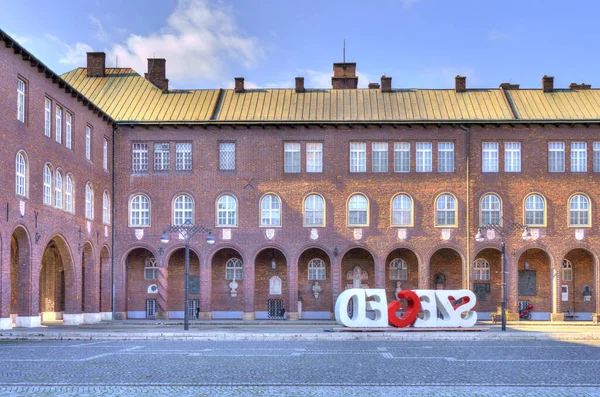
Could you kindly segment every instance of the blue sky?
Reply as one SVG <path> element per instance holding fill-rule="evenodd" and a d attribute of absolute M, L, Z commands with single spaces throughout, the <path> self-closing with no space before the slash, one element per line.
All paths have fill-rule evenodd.
<path fill-rule="evenodd" d="M 307 87 L 329 88 L 332 63 L 342 61 L 342 43 L 346 39 L 346 60 L 357 62 L 360 86 L 366 87 L 369 81 L 378 81 L 383 74 L 393 77 L 393 86 L 397 88 L 452 88 L 455 74 L 467 75 L 467 87 L 496 87 L 503 82 L 511 82 L 526 87 L 539 88 L 543 74 L 555 76 L 555 87 L 566 87 L 572 82 L 600 85 L 599 67 L 600 63 L 598 18 L 600 7 L 598 1 L 474 0 L 318 1 L 254 0 L 95 0 L 79 1 L 56 0 L 51 4 L 41 1 L 1 0 L 0 27 L 59 74 L 85 64 L 85 51 L 106 51 L 108 66 L 129 67 L 141 73 L 146 72 L 146 57 L 167 58 L 167 77 L 172 88 L 208 88 L 231 87 L 235 76 L 243 76 L 250 87 L 292 87 L 296 76 L 305 76 Z"/>

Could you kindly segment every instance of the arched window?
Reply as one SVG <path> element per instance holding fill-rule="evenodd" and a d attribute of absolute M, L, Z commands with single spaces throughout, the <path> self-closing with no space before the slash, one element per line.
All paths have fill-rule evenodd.
<path fill-rule="evenodd" d="M 23 152 L 18 152 L 16 158 L 16 194 L 22 196 L 27 196 L 27 164 L 25 156 Z"/>
<path fill-rule="evenodd" d="M 392 226 L 413 226 L 412 213 L 412 199 L 408 195 L 400 194 L 395 196 L 392 202 Z"/>
<path fill-rule="evenodd" d="M 454 197 L 447 194 L 445 194 L 438 197 L 436 205 L 436 218 L 437 226 L 456 226 L 456 203 Z"/>
<path fill-rule="evenodd" d="M 481 225 L 500 225 L 501 213 L 500 199 L 496 196 L 492 194 L 488 194 L 482 198 L 481 203 Z"/>
<path fill-rule="evenodd" d="M 348 226 L 364 226 L 368 225 L 368 201 L 366 197 L 361 194 L 356 194 L 351 196 L 348 202 Z"/>
<path fill-rule="evenodd" d="M 404 259 L 400 258 L 396 258 L 390 262 L 389 269 L 389 274 L 390 280 L 408 280 L 408 268 L 407 263 Z"/>
<path fill-rule="evenodd" d="M 563 259 L 562 264 L 562 281 L 572 281 L 573 279 L 573 271 L 572 264 L 569 260 L 565 259 Z"/>
<path fill-rule="evenodd" d="M 310 260 L 308 264 L 308 280 L 326 280 L 326 266 L 324 260 L 317 258 L 313 258 L 315 259 Z"/>
<path fill-rule="evenodd" d="M 587 197 L 583 195 L 575 195 L 570 199 L 569 206 L 569 226 L 589 226 L 591 218 L 589 212 L 589 201 Z"/>
<path fill-rule="evenodd" d="M 281 226 L 281 204 L 280 199 L 276 195 L 272 194 L 268 194 L 262 198 L 261 203 L 261 226 Z"/>
<path fill-rule="evenodd" d="M 49 164 L 45 164 L 43 171 L 43 203 L 45 204 L 52 205 L 52 172 L 51 168 Z"/>
<path fill-rule="evenodd" d="M 223 195 L 218 199 L 217 208 L 217 226 L 237 226 L 237 203 L 236 199 L 232 196 L 228 195 Z"/>
<path fill-rule="evenodd" d="M 194 202 L 192 198 L 188 195 L 183 194 L 176 197 L 174 201 L 173 224 L 176 225 L 183 225 L 187 221 L 193 224 L 194 222 L 193 212 L 194 206 Z"/>
<path fill-rule="evenodd" d="M 69 212 L 74 212 L 73 197 L 73 183 L 72 178 L 70 174 L 67 174 L 66 178 L 65 189 L 65 210 Z"/>
<path fill-rule="evenodd" d="M 93 189 L 90 183 L 86 183 L 85 194 L 85 217 L 88 219 L 93 220 Z"/>
<path fill-rule="evenodd" d="M 58 170 L 57 169 L 55 176 L 55 207 L 61 209 L 63 208 L 63 182 L 62 173 Z"/>
<path fill-rule="evenodd" d="M 130 206 L 130 226 L 150 226 L 150 202 L 147 196 L 143 195 L 136 195 L 131 199 Z"/>
<path fill-rule="evenodd" d="M 473 263 L 473 281 L 490 281 L 490 265 L 486 260 L 482 258 L 477 258 Z"/>
<path fill-rule="evenodd" d="M 103 191 L 103 223 L 107 225 L 110 224 L 110 205 L 109 196 L 107 191 Z"/>
<path fill-rule="evenodd" d="M 306 197 L 304 203 L 304 226 L 325 226 L 325 211 L 324 200 L 321 196 L 316 194 L 313 194 Z"/>
<path fill-rule="evenodd" d="M 528 226 L 541 226 L 545 225 L 545 204 L 544 199 L 540 196 L 536 194 L 532 194 L 526 198 L 525 203 L 525 224 Z"/>
<path fill-rule="evenodd" d="M 243 263 L 240 259 L 236 258 L 230 258 L 226 263 L 226 280 L 243 280 Z"/>

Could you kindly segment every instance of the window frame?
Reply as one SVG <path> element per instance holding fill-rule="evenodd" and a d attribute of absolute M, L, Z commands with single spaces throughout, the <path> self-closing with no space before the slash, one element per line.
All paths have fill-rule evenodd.
<path fill-rule="evenodd" d="M 410 195 L 403 192 L 401 192 L 394 195 L 391 200 L 390 205 L 391 211 L 391 216 L 390 223 L 391 227 L 396 227 L 400 228 L 409 227 L 414 227 L 414 201 Z M 400 209 L 396 210 L 394 207 L 394 203 L 399 197 L 404 197 L 408 198 L 410 204 L 409 213 L 410 222 L 407 224 L 400 224 L 394 222 L 394 216 L 396 211 L 406 211 L 406 209 Z"/>
<path fill-rule="evenodd" d="M 179 171 L 188 172 L 193 170 L 193 142 L 187 141 L 182 142 L 175 142 L 175 171 Z M 189 146 L 189 152 L 187 149 Z M 185 148 L 185 150 L 182 149 Z"/>
<path fill-rule="evenodd" d="M 346 212 L 347 216 L 347 226 L 352 228 L 369 227 L 370 221 L 370 205 L 369 198 L 365 194 L 358 192 L 352 194 L 348 197 L 346 206 L 347 210 Z M 351 201 L 355 198 L 359 198 L 357 197 L 361 197 L 365 199 L 366 209 L 351 209 Z M 351 219 L 352 217 L 351 212 L 365 212 L 365 223 L 351 223 Z M 357 220 L 360 221 L 360 214 Z"/>
<path fill-rule="evenodd" d="M 593 172 L 600 172 L 600 142 L 593 142 L 592 145 L 593 166 Z"/>
<path fill-rule="evenodd" d="M 455 173 L 455 146 L 454 142 L 448 141 L 438 142 L 438 173 Z M 448 147 L 441 147 L 444 145 L 448 145 Z M 444 152 L 444 156 L 440 155 Z"/>
<path fill-rule="evenodd" d="M 43 204 L 53 206 L 52 196 L 52 192 L 53 188 L 52 184 L 53 180 L 53 168 L 49 163 L 45 163 L 43 170 Z"/>
<path fill-rule="evenodd" d="M 64 209 L 63 193 L 64 191 L 64 181 L 62 173 L 60 169 L 56 169 L 54 176 L 54 207 L 58 209 Z"/>
<path fill-rule="evenodd" d="M 501 197 L 495 193 L 485 193 L 481 198 L 479 204 L 479 225 L 484 226 L 492 224 L 501 226 L 502 222 L 502 215 L 503 203 Z M 496 211 L 492 208 L 488 208 L 484 209 L 483 206 L 486 198 L 492 197 L 498 200 L 498 223 L 491 223 L 492 218 L 490 213 L 490 222 L 484 222 L 484 212 L 491 212 L 489 213 Z"/>
<path fill-rule="evenodd" d="M 307 281 L 320 281 L 327 280 L 327 268 L 326 264 L 324 260 L 320 258 L 312 258 L 307 265 Z M 315 265 L 319 263 L 319 266 Z"/>
<path fill-rule="evenodd" d="M 499 173 L 499 143 L 496 141 L 486 141 L 482 143 L 482 147 L 481 158 L 482 164 L 481 173 Z"/>
<path fill-rule="evenodd" d="M 366 142 L 362 141 L 349 142 L 349 173 L 366 173 Z"/>
<path fill-rule="evenodd" d="M 17 120 L 25 124 L 27 123 L 27 101 L 28 85 L 28 81 L 18 75 L 17 80 Z"/>
<path fill-rule="evenodd" d="M 74 188 L 73 178 L 71 174 L 67 173 L 65 177 L 65 211 L 72 213 L 76 212 L 75 211 L 74 200 L 74 196 L 73 192 Z"/>
<path fill-rule="evenodd" d="M 15 195 L 26 198 L 28 197 L 28 161 L 26 153 L 20 149 L 15 157 Z M 23 160 L 20 165 L 19 158 Z M 21 165 L 23 169 L 21 173 L 20 172 Z M 22 189 L 22 195 L 20 192 L 21 187 Z M 21 185 L 20 181 L 22 181 L 22 186 Z"/>
<path fill-rule="evenodd" d="M 574 141 L 570 143 L 570 173 L 584 173 L 588 171 L 587 162 L 587 141 Z M 575 147 L 580 145 L 584 147 Z"/>
<path fill-rule="evenodd" d="M 68 149 L 72 149 L 72 129 L 73 121 L 72 123 L 73 115 L 69 112 L 67 110 L 65 117 L 65 145 Z"/>
<path fill-rule="evenodd" d="M 44 135 L 47 137 L 51 138 L 52 118 L 52 101 L 49 97 L 45 97 L 44 110 Z"/>
<path fill-rule="evenodd" d="M 408 264 L 406 260 L 402 258 L 398 257 L 393 259 L 389 263 L 388 267 L 389 281 L 408 281 Z M 392 271 L 396 271 L 399 275 L 397 277 L 393 277 L 394 272 Z M 400 265 L 398 268 L 398 264 Z"/>
<path fill-rule="evenodd" d="M 86 183 L 85 192 L 85 208 L 84 215 L 86 219 L 90 220 L 94 220 L 94 193 L 92 184 L 89 182 Z"/>
<path fill-rule="evenodd" d="M 55 141 L 60 144 L 62 144 L 62 134 L 63 112 L 63 107 L 59 105 L 55 105 Z"/>
<path fill-rule="evenodd" d="M 149 164 L 148 163 L 148 142 L 132 142 L 131 151 L 131 168 L 132 174 L 144 174 L 148 173 Z"/>
<path fill-rule="evenodd" d="M 268 193 L 263 195 L 259 202 L 260 216 L 260 227 L 267 227 L 271 228 L 276 227 L 282 227 L 282 202 L 280 197 L 274 193 Z M 271 221 L 274 219 L 272 215 L 274 213 L 278 213 L 277 219 L 278 223 L 276 224 L 263 222 L 265 218 L 264 214 L 265 210 L 266 212 L 271 215 L 267 218 Z M 270 200 L 270 205 L 266 210 L 263 206 L 263 204 L 268 197 Z M 273 200 L 274 198 L 278 204 L 279 208 L 275 209 L 272 208 Z"/>
<path fill-rule="evenodd" d="M 416 161 L 415 172 L 420 173 L 424 173 L 433 172 L 432 164 L 433 162 L 433 146 L 432 142 L 416 142 Z"/>
<path fill-rule="evenodd" d="M 484 258 L 477 258 L 473 261 L 472 268 L 472 273 L 473 281 L 477 282 L 478 281 L 486 281 L 491 282 L 491 264 Z"/>
<path fill-rule="evenodd" d="M 104 190 L 103 195 L 103 224 L 106 225 L 110 225 L 110 198 L 107 190 Z"/>
<path fill-rule="evenodd" d="M 445 192 L 438 195 L 435 200 L 435 228 L 458 228 L 458 203 L 456 198 L 453 194 Z M 454 212 L 454 224 L 444 223 L 443 224 L 439 222 L 439 211 L 444 211 L 442 212 L 447 213 Z M 443 197 L 447 197 L 452 199 L 454 204 L 454 210 L 446 208 L 440 209 L 438 207 L 438 203 Z M 446 207 L 447 205 L 447 199 L 446 201 Z"/>
<path fill-rule="evenodd" d="M 219 171 L 235 171 L 237 167 L 237 160 L 236 155 L 237 157 L 236 142 L 234 141 L 222 141 L 218 143 L 219 147 Z M 226 157 L 227 154 L 231 155 L 232 152 L 233 166 L 224 167 L 227 160 Z M 229 149 L 233 146 L 233 150 Z"/>
<path fill-rule="evenodd" d="M 374 173 L 388 173 L 389 167 L 389 146 L 388 142 L 382 141 L 376 141 L 371 143 L 371 147 L 372 153 L 371 157 L 372 169 L 371 171 Z"/>
<path fill-rule="evenodd" d="M 569 197 L 567 204 L 568 220 L 568 226 L 574 228 L 588 228 L 592 227 L 592 206 L 591 201 L 588 195 L 581 193 L 575 193 Z M 573 218 L 573 211 L 580 213 L 587 213 L 587 224 L 576 224 L 572 222 Z M 581 208 L 573 209 L 572 206 L 572 202 L 576 197 L 580 197 L 586 200 L 587 204 L 587 209 L 579 209 Z"/>
<path fill-rule="evenodd" d="M 170 164 L 171 166 L 170 157 L 170 151 L 171 147 L 170 142 L 153 142 L 153 172 L 161 172 L 170 171 Z M 163 146 L 166 145 L 166 151 Z"/>
<path fill-rule="evenodd" d="M 300 142 L 296 141 L 291 141 L 287 142 L 284 142 L 284 173 L 288 174 L 294 174 L 301 173 L 301 152 L 302 146 Z"/>
<path fill-rule="evenodd" d="M 242 259 L 236 257 L 232 257 L 226 261 L 225 268 L 225 280 L 229 281 L 238 280 L 243 280 L 244 272 L 244 264 Z M 236 273 L 239 273 L 242 277 L 236 278 Z M 239 267 L 238 265 L 239 262 Z"/>
<path fill-rule="evenodd" d="M 543 228 L 547 226 L 547 203 L 545 197 L 541 194 L 536 192 L 532 192 L 525 196 L 523 203 L 523 224 L 529 227 L 536 228 Z M 543 223 L 539 224 L 531 224 L 527 223 L 527 211 L 534 211 L 539 212 L 539 209 L 527 209 L 527 200 L 532 196 L 536 196 L 542 199 L 541 200 L 543 205 L 542 213 L 543 219 Z"/>
<path fill-rule="evenodd" d="M 306 148 L 306 173 L 323 173 L 323 142 L 306 142 L 305 146 Z M 310 147 L 314 145 L 314 149 Z"/>
<path fill-rule="evenodd" d="M 410 152 L 411 146 L 410 142 L 400 141 L 402 142 L 394 142 L 394 173 L 410 173 L 410 160 L 411 156 Z M 407 148 L 403 148 L 404 145 Z"/>
<path fill-rule="evenodd" d="M 548 141 L 548 173 L 562 173 L 566 171 L 566 153 L 565 155 L 566 146 L 564 141 Z M 562 159 L 558 158 L 554 158 L 554 156 L 562 157 Z M 557 169 L 553 169 L 554 166 L 555 168 L 558 164 L 559 167 Z M 562 156 L 558 156 L 557 153 L 562 153 Z M 557 149 L 560 145 L 563 148 Z M 556 153 L 552 156 L 551 153 Z"/>
<path fill-rule="evenodd" d="M 151 227 L 151 206 L 152 208 L 150 197 L 145 194 L 141 193 L 135 193 L 130 196 L 128 208 L 129 227 L 142 228 Z M 133 209 L 134 202 L 139 197 L 139 208 Z M 139 219 L 139 223 L 136 224 L 133 222 L 134 218 L 134 212 L 138 214 L 137 217 Z M 142 208 L 144 203 L 141 199 L 145 199 L 148 204 L 148 209 Z M 147 216 L 145 219 L 143 215 L 147 212 Z M 146 218 L 148 223 L 142 223 Z"/>
<path fill-rule="evenodd" d="M 563 258 L 561 266 L 561 281 L 566 282 L 573 282 L 573 266 L 571 261 L 565 258 Z"/>
<path fill-rule="evenodd" d="M 190 194 L 186 193 L 180 193 L 173 198 L 172 205 L 172 225 L 182 226 L 188 219 L 193 225 L 195 222 L 195 200 Z M 177 208 L 178 206 L 178 200 L 182 200 L 181 204 L 181 208 Z M 180 219 L 178 222 L 178 217 Z"/>
<path fill-rule="evenodd" d="M 303 202 L 303 207 L 302 205 L 303 211 L 302 215 L 303 217 L 303 227 L 308 227 L 312 228 L 325 227 L 327 223 L 326 222 L 326 201 L 324 197 L 319 193 L 311 192 L 304 197 Z M 319 209 L 307 209 L 307 203 L 309 199 L 314 196 L 320 198 L 323 206 L 322 213 L 322 220 L 323 220 L 322 224 L 311 223 L 307 223 L 307 213 L 314 214 L 319 212 Z M 315 218 L 312 214 L 311 219 Z"/>
<path fill-rule="evenodd" d="M 103 139 L 103 169 L 106 171 L 108 171 L 108 140 L 105 136 Z"/>
<path fill-rule="evenodd" d="M 513 141 L 508 142 L 504 142 L 504 173 L 520 173 L 522 170 L 521 157 L 521 149 L 522 147 L 521 142 Z"/>
<path fill-rule="evenodd" d="M 233 228 L 238 227 L 238 209 L 239 207 L 237 197 L 232 194 L 227 193 L 219 196 L 215 202 L 216 206 L 216 227 L 223 228 Z M 227 203 L 227 198 L 231 198 L 234 205 L 234 209 L 226 208 L 220 209 L 220 203 L 223 198 Z M 225 214 L 224 218 L 226 222 L 222 224 L 220 215 L 221 213 Z M 231 224 L 228 223 L 229 219 L 233 217 L 233 223 Z"/>

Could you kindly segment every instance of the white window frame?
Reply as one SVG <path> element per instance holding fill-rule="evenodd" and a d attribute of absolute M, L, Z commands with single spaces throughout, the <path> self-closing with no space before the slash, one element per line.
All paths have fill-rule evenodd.
<path fill-rule="evenodd" d="M 306 173 L 323 173 L 323 143 L 319 142 L 306 142 Z"/>
<path fill-rule="evenodd" d="M 132 145 L 132 172 L 135 174 L 148 172 L 148 144 L 141 142 L 134 142 Z"/>
<path fill-rule="evenodd" d="M 190 220 L 190 223 L 194 224 L 194 201 L 192 197 L 186 194 L 180 194 L 174 199 L 173 204 L 173 225 L 183 225 L 186 221 Z"/>
<path fill-rule="evenodd" d="M 408 264 L 404 259 L 400 258 L 395 258 L 390 262 L 389 267 L 389 279 L 393 281 L 401 281 L 408 280 Z"/>
<path fill-rule="evenodd" d="M 482 197 L 480 204 L 480 225 L 500 225 L 502 216 L 502 206 L 500 198 L 494 194 L 487 194 Z"/>
<path fill-rule="evenodd" d="M 593 142 L 593 172 L 600 172 L 600 142 Z"/>
<path fill-rule="evenodd" d="M 226 280 L 243 280 L 243 261 L 238 258 L 230 258 L 226 263 L 225 267 L 226 271 L 225 276 Z"/>
<path fill-rule="evenodd" d="M 53 177 L 52 174 L 52 170 L 49 164 L 45 164 L 43 171 L 43 204 L 52 205 L 52 181 Z"/>
<path fill-rule="evenodd" d="M 436 226 L 441 227 L 457 227 L 457 207 L 456 198 L 449 194 L 442 194 L 437 198 L 436 203 L 436 212 L 435 216 Z"/>
<path fill-rule="evenodd" d="M 548 172 L 565 172 L 565 142 L 548 142 Z"/>
<path fill-rule="evenodd" d="M 95 219 L 94 218 L 94 199 L 93 188 L 89 182 L 86 184 L 85 191 L 85 218 L 91 220 Z"/>
<path fill-rule="evenodd" d="M 281 201 L 277 195 L 271 193 L 264 196 L 261 200 L 260 211 L 261 209 L 261 226 L 281 226 Z"/>
<path fill-rule="evenodd" d="M 413 226 L 413 205 L 412 198 L 406 194 L 397 194 L 392 200 L 392 220 L 391 224 L 395 227 L 409 227 Z"/>
<path fill-rule="evenodd" d="M 387 142 L 372 142 L 372 172 L 377 173 L 388 173 L 388 152 L 389 151 Z"/>
<path fill-rule="evenodd" d="M 72 176 L 69 174 L 67 174 L 65 180 L 65 210 L 72 213 L 74 212 L 73 197 L 73 185 Z"/>
<path fill-rule="evenodd" d="M 154 257 L 147 257 L 144 262 L 144 280 L 155 280 L 158 278 L 158 274 L 159 268 L 156 261 Z"/>
<path fill-rule="evenodd" d="M 365 195 L 361 194 L 353 194 L 348 200 L 348 209 L 347 218 L 348 226 L 352 227 L 363 226 L 369 226 L 369 200 Z"/>
<path fill-rule="evenodd" d="M 490 281 L 491 269 L 489 262 L 483 258 L 476 258 L 473 263 L 473 281 Z"/>
<path fill-rule="evenodd" d="M 27 197 L 27 176 L 28 172 L 27 165 L 27 159 L 25 153 L 20 151 L 17 155 L 15 159 L 15 174 L 16 172 L 15 189 L 16 195 Z"/>
<path fill-rule="evenodd" d="M 103 224 L 108 225 L 110 224 L 110 199 L 107 191 L 105 190 L 103 193 Z"/>
<path fill-rule="evenodd" d="M 498 142 L 482 142 L 482 173 L 495 173 L 499 171 L 498 165 L 499 153 L 499 147 Z"/>
<path fill-rule="evenodd" d="M 219 170 L 226 171 L 232 171 L 236 169 L 236 142 L 219 142 Z"/>
<path fill-rule="evenodd" d="M 146 195 L 142 194 L 137 194 L 131 198 L 129 208 L 129 227 L 146 227 L 150 226 L 151 205 L 150 200 Z"/>
<path fill-rule="evenodd" d="M 44 127 L 44 135 L 47 137 L 51 137 L 51 120 L 52 112 L 51 110 L 52 106 L 52 102 L 49 98 L 45 98 L 45 109 L 44 116 L 45 114 Z"/>
<path fill-rule="evenodd" d="M 572 282 L 573 280 L 573 267 L 571 262 L 567 259 L 563 259 L 561 268 L 562 270 L 561 274 L 562 278 L 562 281 L 567 282 Z"/>
<path fill-rule="evenodd" d="M 154 171 L 166 171 L 170 170 L 170 142 L 154 142 Z"/>
<path fill-rule="evenodd" d="M 67 148 L 71 149 L 72 147 L 72 114 L 68 112 L 66 113 L 65 130 L 65 144 Z"/>
<path fill-rule="evenodd" d="M 394 142 L 394 172 L 401 173 L 405 173 L 410 172 L 410 142 Z"/>
<path fill-rule="evenodd" d="M 57 105 L 55 109 L 55 138 L 56 142 L 61 143 L 62 143 L 62 121 L 63 109 L 62 107 Z"/>
<path fill-rule="evenodd" d="M 504 142 L 505 162 L 505 172 L 521 172 L 521 142 Z"/>
<path fill-rule="evenodd" d="M 571 153 L 571 172 L 587 172 L 587 142 L 571 142 L 570 147 Z"/>
<path fill-rule="evenodd" d="M 301 142 L 284 142 L 284 173 L 301 173 Z"/>
<path fill-rule="evenodd" d="M 26 116 L 26 103 L 27 87 L 27 83 L 22 78 L 17 78 L 17 119 L 25 124 Z"/>
<path fill-rule="evenodd" d="M 55 184 L 54 188 L 55 200 L 55 207 L 59 209 L 63 209 L 63 179 L 62 174 L 59 169 L 55 173 Z"/>
<path fill-rule="evenodd" d="M 584 195 L 580 194 L 576 194 L 571 197 L 569 201 L 569 226 L 574 227 L 589 227 L 591 222 L 590 205 L 590 201 L 588 197 Z"/>
<path fill-rule="evenodd" d="M 237 210 L 238 206 L 237 203 L 237 199 L 232 195 L 226 194 L 219 197 L 217 201 L 217 227 L 237 227 Z"/>
<path fill-rule="evenodd" d="M 322 259 L 318 258 L 314 258 L 309 261 L 307 268 L 308 272 L 308 280 L 311 281 L 316 280 L 314 281 L 326 280 L 326 264 Z"/>
<path fill-rule="evenodd" d="M 103 140 L 103 168 L 106 172 L 108 169 L 108 140 L 109 139 L 105 138 Z"/>
<path fill-rule="evenodd" d="M 307 195 L 304 201 L 304 212 L 303 216 L 304 222 L 304 226 L 309 227 L 324 227 L 326 222 L 325 217 L 326 213 L 325 202 L 324 198 L 321 195 L 312 193 L 314 194 Z M 322 222 L 317 222 L 320 220 Z"/>
<path fill-rule="evenodd" d="M 432 172 L 432 142 L 416 142 L 416 172 Z"/>
<path fill-rule="evenodd" d="M 524 210 L 524 224 L 528 226 L 544 227 L 546 224 L 546 203 L 544 197 L 538 194 L 531 194 L 526 197 L 525 201 Z M 530 222 L 535 220 L 540 217 L 540 213 L 542 222 Z"/>
<path fill-rule="evenodd" d="M 454 148 L 454 142 L 438 142 L 438 172 L 443 173 L 454 173 L 454 161 L 455 157 Z"/>
<path fill-rule="evenodd" d="M 192 142 L 176 142 L 175 146 L 176 152 L 176 158 L 175 171 L 191 171 L 193 167 L 193 147 Z"/>
<path fill-rule="evenodd" d="M 350 142 L 350 172 L 355 173 L 366 172 L 366 142 Z"/>
<path fill-rule="evenodd" d="M 91 140 L 92 130 L 90 126 L 86 126 L 85 151 L 86 159 L 91 161 Z"/>

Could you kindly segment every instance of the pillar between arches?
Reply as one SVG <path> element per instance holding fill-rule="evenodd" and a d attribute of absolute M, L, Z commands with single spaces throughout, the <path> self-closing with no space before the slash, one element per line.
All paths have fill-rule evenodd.
<path fill-rule="evenodd" d="M 254 296 L 255 282 L 254 278 L 255 270 L 255 265 L 254 260 L 246 266 L 244 263 L 244 278 L 243 282 L 244 288 L 244 310 L 242 314 L 242 320 L 254 320 L 256 316 L 254 304 Z"/>
<path fill-rule="evenodd" d="M 287 264 L 287 274 L 288 296 L 289 308 L 286 313 L 287 320 L 299 320 L 301 317 L 301 303 L 299 302 L 298 287 L 298 258 L 292 258 Z"/>
<path fill-rule="evenodd" d="M 518 304 L 518 261 L 512 253 L 511 255 L 511 250 L 505 246 L 505 280 L 507 284 L 506 289 L 506 317 L 507 321 L 519 321 Z"/>
<path fill-rule="evenodd" d="M 198 320 L 212 320 L 212 302 L 211 298 L 212 290 L 212 264 L 208 257 L 200 258 L 200 261 L 200 311 L 198 314 Z"/>
<path fill-rule="evenodd" d="M 374 278 L 375 278 L 374 282 L 375 288 L 380 289 L 385 289 L 385 284 L 386 262 L 386 258 L 376 257 L 374 259 Z"/>
<path fill-rule="evenodd" d="M 427 262 L 420 262 L 418 266 L 419 271 L 419 275 L 418 280 L 419 289 L 429 289 L 430 287 L 430 264 Z"/>

